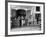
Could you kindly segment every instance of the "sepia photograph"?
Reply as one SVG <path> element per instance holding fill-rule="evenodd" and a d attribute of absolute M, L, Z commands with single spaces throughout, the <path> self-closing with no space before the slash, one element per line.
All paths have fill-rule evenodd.
<path fill-rule="evenodd" d="M 42 4 L 36 3 L 36 4 L 32 2 L 32 3 L 23 2 L 25 3 L 16 2 L 8 2 L 8 7 L 7 5 L 8 9 L 8 35 L 12 35 L 25 34 L 36 34 L 34 33 L 39 34 L 37 33 L 41 34 L 39 33 L 45 33 L 43 32 L 44 30 L 44 9 L 43 11 L 44 7 L 43 2 Z"/>

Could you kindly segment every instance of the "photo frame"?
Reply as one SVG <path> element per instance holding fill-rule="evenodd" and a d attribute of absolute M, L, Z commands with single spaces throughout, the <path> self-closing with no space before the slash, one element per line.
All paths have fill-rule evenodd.
<path fill-rule="evenodd" d="M 31 2 L 17 1 L 6 1 L 5 4 L 5 12 L 6 10 L 5 15 L 5 35 L 17 36 L 16 35 L 18 36 L 19 35 L 35 35 L 40 34 L 38 35 L 46 33 L 45 32 L 45 3 L 41 2 Z"/>

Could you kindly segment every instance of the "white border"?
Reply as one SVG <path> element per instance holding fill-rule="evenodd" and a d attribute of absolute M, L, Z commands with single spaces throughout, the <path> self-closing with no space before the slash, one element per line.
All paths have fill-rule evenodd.
<path fill-rule="evenodd" d="M 12 35 L 19 34 L 23 34 L 32 33 L 30 34 L 35 33 L 43 33 L 43 5 L 41 4 L 32 4 L 20 3 L 14 3 L 8 2 L 8 35 Z M 42 23 L 41 27 L 41 31 L 29 31 L 21 32 L 23 31 L 17 32 L 11 32 L 10 29 L 11 31 L 10 27 L 11 29 L 10 18 L 11 10 L 10 9 L 10 5 L 19 5 L 30 6 L 41 6 L 41 16 L 42 14 L 41 18 L 42 20 L 41 25 Z"/>

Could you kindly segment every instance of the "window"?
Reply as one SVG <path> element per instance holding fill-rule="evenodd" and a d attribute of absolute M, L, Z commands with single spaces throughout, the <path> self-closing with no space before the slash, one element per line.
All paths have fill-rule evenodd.
<path fill-rule="evenodd" d="M 36 6 L 36 11 L 40 11 L 40 6 Z"/>

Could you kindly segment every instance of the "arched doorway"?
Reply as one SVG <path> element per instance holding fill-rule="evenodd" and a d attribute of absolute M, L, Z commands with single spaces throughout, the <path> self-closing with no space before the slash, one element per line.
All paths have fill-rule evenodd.
<path fill-rule="evenodd" d="M 20 9 L 16 10 L 16 18 L 20 17 L 19 23 L 20 21 L 20 26 L 24 25 L 22 23 L 24 22 L 21 22 L 25 19 L 26 13 L 27 12 L 23 9 Z"/>

